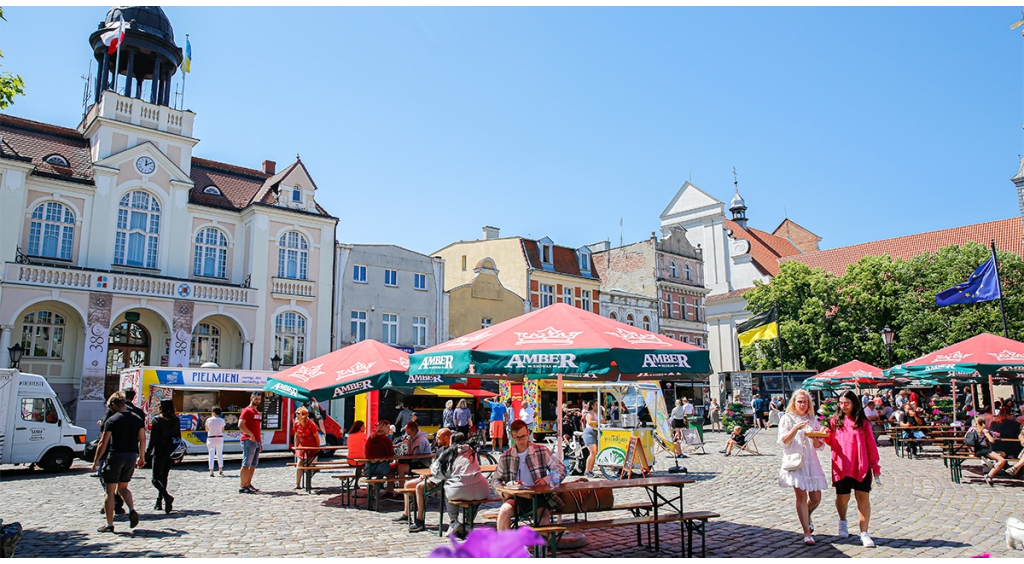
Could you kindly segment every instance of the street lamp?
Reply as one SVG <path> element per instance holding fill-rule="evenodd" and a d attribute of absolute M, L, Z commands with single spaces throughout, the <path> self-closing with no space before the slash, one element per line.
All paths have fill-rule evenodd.
<path fill-rule="evenodd" d="M 24 349 L 20 343 L 17 343 L 13 346 L 8 348 L 9 354 L 9 367 L 16 369 L 20 368 L 20 361 L 23 355 Z"/>
<path fill-rule="evenodd" d="M 888 366 L 892 367 L 891 345 L 894 338 L 895 332 L 886 324 L 884 328 L 880 332 L 884 344 L 886 348 L 887 360 Z"/>
<path fill-rule="evenodd" d="M 273 371 L 278 371 L 281 365 L 282 359 L 277 353 L 270 359 Z"/>

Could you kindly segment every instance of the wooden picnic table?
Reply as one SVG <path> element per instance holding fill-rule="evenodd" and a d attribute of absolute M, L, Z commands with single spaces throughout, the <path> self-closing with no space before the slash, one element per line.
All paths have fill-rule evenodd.
<path fill-rule="evenodd" d="M 303 483 L 307 494 L 312 493 L 311 480 L 313 475 L 317 472 L 324 469 L 346 468 L 347 464 L 343 466 L 339 463 L 332 463 L 324 462 L 305 465 L 303 466 L 296 463 L 297 467 L 303 471 Z M 336 451 L 349 448 L 346 446 L 319 446 L 315 447 L 291 446 L 290 449 L 296 451 L 323 451 L 325 450 Z"/>
<path fill-rule="evenodd" d="M 378 462 L 390 462 L 394 461 L 399 463 L 404 462 L 422 460 L 433 460 L 433 454 L 416 454 L 414 455 L 401 455 L 385 458 L 349 458 L 347 461 L 355 464 L 355 474 L 353 488 L 358 490 L 358 482 L 362 475 L 363 468 L 369 463 Z M 377 491 L 372 487 L 367 487 L 368 497 L 376 497 Z M 355 495 L 353 494 L 351 503 L 355 503 Z M 404 478 L 400 476 L 393 481 L 398 481 Z M 367 509 L 372 505 L 368 500 Z M 385 480 L 385 477 L 380 478 Z M 374 483 L 369 486 L 374 486 Z"/>
<path fill-rule="evenodd" d="M 435 490 L 440 492 L 438 536 L 442 536 L 443 532 L 443 519 L 446 512 L 446 508 L 445 493 L 443 487 L 439 487 L 430 492 L 424 491 L 424 496 L 434 493 Z M 424 478 L 424 479 L 429 477 L 433 474 L 429 468 L 421 468 L 410 471 L 417 476 Z M 496 465 L 480 465 L 481 474 L 489 474 L 496 471 Z M 415 513 L 415 502 L 410 505 L 410 514 Z"/>
<path fill-rule="evenodd" d="M 670 476 L 636 478 L 617 480 L 581 481 L 562 483 L 557 487 L 552 487 L 548 484 L 528 487 L 511 488 L 506 486 L 496 487 L 495 490 L 499 495 L 511 497 L 514 501 L 521 498 L 532 502 L 532 527 L 541 527 L 540 503 L 545 503 L 553 495 L 563 493 L 584 492 L 602 489 L 644 488 L 653 507 L 654 540 L 655 550 L 660 550 L 660 526 L 659 509 L 667 507 L 673 511 L 681 522 L 684 516 L 683 497 L 683 485 L 695 483 L 692 479 Z M 674 488 L 678 491 L 674 497 L 666 497 L 659 492 L 659 488 Z M 553 538 L 555 544 L 551 548 L 553 552 L 557 546 L 558 539 L 561 535 L 557 534 L 549 537 L 549 546 Z M 513 527 L 519 527 L 519 510 L 514 512 Z M 685 538 L 682 538 L 683 550 L 685 555 Z M 629 525 L 637 524 L 622 522 Z"/>

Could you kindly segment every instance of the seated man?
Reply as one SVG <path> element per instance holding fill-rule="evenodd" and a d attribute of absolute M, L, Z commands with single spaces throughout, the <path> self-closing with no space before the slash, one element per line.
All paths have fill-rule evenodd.
<path fill-rule="evenodd" d="M 879 405 L 872 401 L 864 405 L 863 411 L 865 418 L 870 422 L 875 440 L 877 442 L 882 430 L 881 416 L 876 406 Z"/>
<path fill-rule="evenodd" d="M 425 497 L 428 485 L 432 490 L 441 484 L 440 481 L 428 483 L 429 479 L 418 477 L 405 482 L 404 488 L 415 488 L 417 511 L 415 522 L 411 522 L 410 532 L 419 532 L 425 530 Z M 436 438 L 438 449 L 435 454 L 435 458 L 441 454 L 450 444 L 452 432 L 447 428 L 442 428 L 437 431 Z M 415 437 L 422 433 L 415 422 L 410 422 L 406 428 L 407 437 Z M 400 516 L 394 519 L 394 522 L 402 522 L 409 521 L 409 508 L 408 497 L 406 497 L 404 513 Z M 423 448 L 417 444 L 416 448 Z"/>
<path fill-rule="evenodd" d="M 548 448 L 534 443 L 530 439 L 531 435 L 528 425 L 523 421 L 518 419 L 512 422 L 510 430 L 513 446 L 502 454 L 498 461 L 496 470 L 491 477 L 492 485 L 496 488 L 515 483 L 528 487 L 559 482 L 566 476 L 565 467 L 556 458 Z M 516 500 L 507 497 L 499 510 L 497 529 L 501 531 L 511 529 L 512 519 L 515 514 L 522 516 L 532 510 L 532 504 L 525 503 L 519 508 L 515 507 Z M 539 523 L 547 525 L 550 521 L 550 511 L 546 508 L 540 508 Z M 550 497 L 554 502 L 557 497 Z"/>

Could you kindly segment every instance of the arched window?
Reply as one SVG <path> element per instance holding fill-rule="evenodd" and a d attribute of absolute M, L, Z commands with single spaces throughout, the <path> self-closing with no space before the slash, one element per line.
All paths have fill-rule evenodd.
<path fill-rule="evenodd" d="M 289 232 L 282 235 L 279 242 L 279 254 L 278 277 L 307 280 L 308 246 L 305 238 L 297 232 Z"/>
<path fill-rule="evenodd" d="M 63 316 L 49 311 L 41 310 L 24 315 L 23 320 L 22 339 L 21 343 L 24 350 L 23 355 L 27 357 L 52 358 L 61 358 L 65 323 Z"/>
<path fill-rule="evenodd" d="M 34 209 L 31 217 L 28 248 L 28 255 L 71 260 L 74 235 L 75 218 L 70 209 L 58 202 L 47 202 L 38 206 Z"/>
<path fill-rule="evenodd" d="M 63 156 L 55 153 L 48 156 L 44 158 L 44 161 L 49 164 L 56 166 L 65 167 L 70 167 L 69 161 Z"/>
<path fill-rule="evenodd" d="M 675 278 L 678 277 L 678 271 L 676 263 L 673 260 L 670 264 L 670 273 L 671 277 Z"/>
<path fill-rule="evenodd" d="M 203 193 L 208 194 L 221 196 L 222 194 L 219 188 L 214 185 L 211 185 L 204 188 Z"/>
<path fill-rule="evenodd" d="M 219 348 L 220 330 L 217 326 L 206 323 L 200 323 L 196 327 L 192 334 L 191 353 L 190 363 L 200 365 L 207 362 L 219 363 Z"/>
<path fill-rule="evenodd" d="M 305 317 L 295 312 L 285 312 L 275 317 L 275 340 L 274 353 L 282 358 L 281 365 L 295 365 L 304 362 L 306 323 Z"/>
<path fill-rule="evenodd" d="M 684 264 L 684 271 L 685 279 L 689 281 L 692 281 L 692 268 L 689 263 L 685 263 L 687 264 Z"/>
<path fill-rule="evenodd" d="M 609 314 L 609 318 L 612 320 L 617 320 L 618 318 L 615 312 L 610 312 Z"/>
<path fill-rule="evenodd" d="M 227 240 L 223 233 L 218 229 L 210 227 L 200 231 L 195 240 L 194 262 L 193 275 L 198 276 L 204 276 L 222 278 L 226 277 Z"/>
<path fill-rule="evenodd" d="M 627 314 L 625 321 L 625 323 L 631 326 L 635 326 L 634 316 L 631 314 Z"/>
<path fill-rule="evenodd" d="M 156 199 L 145 192 L 136 191 L 124 195 L 120 201 L 117 219 L 117 230 L 115 242 L 114 264 L 156 269 L 157 264 L 160 217 L 160 206 Z"/>
<path fill-rule="evenodd" d="M 651 330 L 651 326 L 650 319 L 648 316 L 643 316 L 642 321 L 642 328 L 645 330 L 649 331 Z"/>

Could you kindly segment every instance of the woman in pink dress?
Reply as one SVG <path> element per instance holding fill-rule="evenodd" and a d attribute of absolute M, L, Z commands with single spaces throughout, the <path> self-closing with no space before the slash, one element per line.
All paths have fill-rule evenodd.
<path fill-rule="evenodd" d="M 831 455 L 833 485 L 836 490 L 836 506 L 839 517 L 838 537 L 848 538 L 847 510 L 852 490 L 856 499 L 861 543 L 866 547 L 875 547 L 874 543 L 868 534 L 870 514 L 870 502 L 869 495 L 873 477 L 880 477 L 879 455 L 870 423 L 866 418 L 856 393 L 848 390 L 840 396 L 836 413 L 830 420 L 826 429 L 828 434 L 823 441 L 833 450 Z"/>
<path fill-rule="evenodd" d="M 786 455 L 801 454 L 802 460 L 797 468 L 780 468 L 778 482 L 780 487 L 792 487 L 794 491 L 797 515 L 804 534 L 804 544 L 809 545 L 815 544 L 811 517 L 821 500 L 821 491 L 828 488 L 828 482 L 823 472 L 816 451 L 822 447 L 820 439 L 804 436 L 807 431 L 820 431 L 820 426 L 815 416 L 811 398 L 807 390 L 799 389 L 794 392 L 784 415 L 779 419 L 778 442 Z"/>

